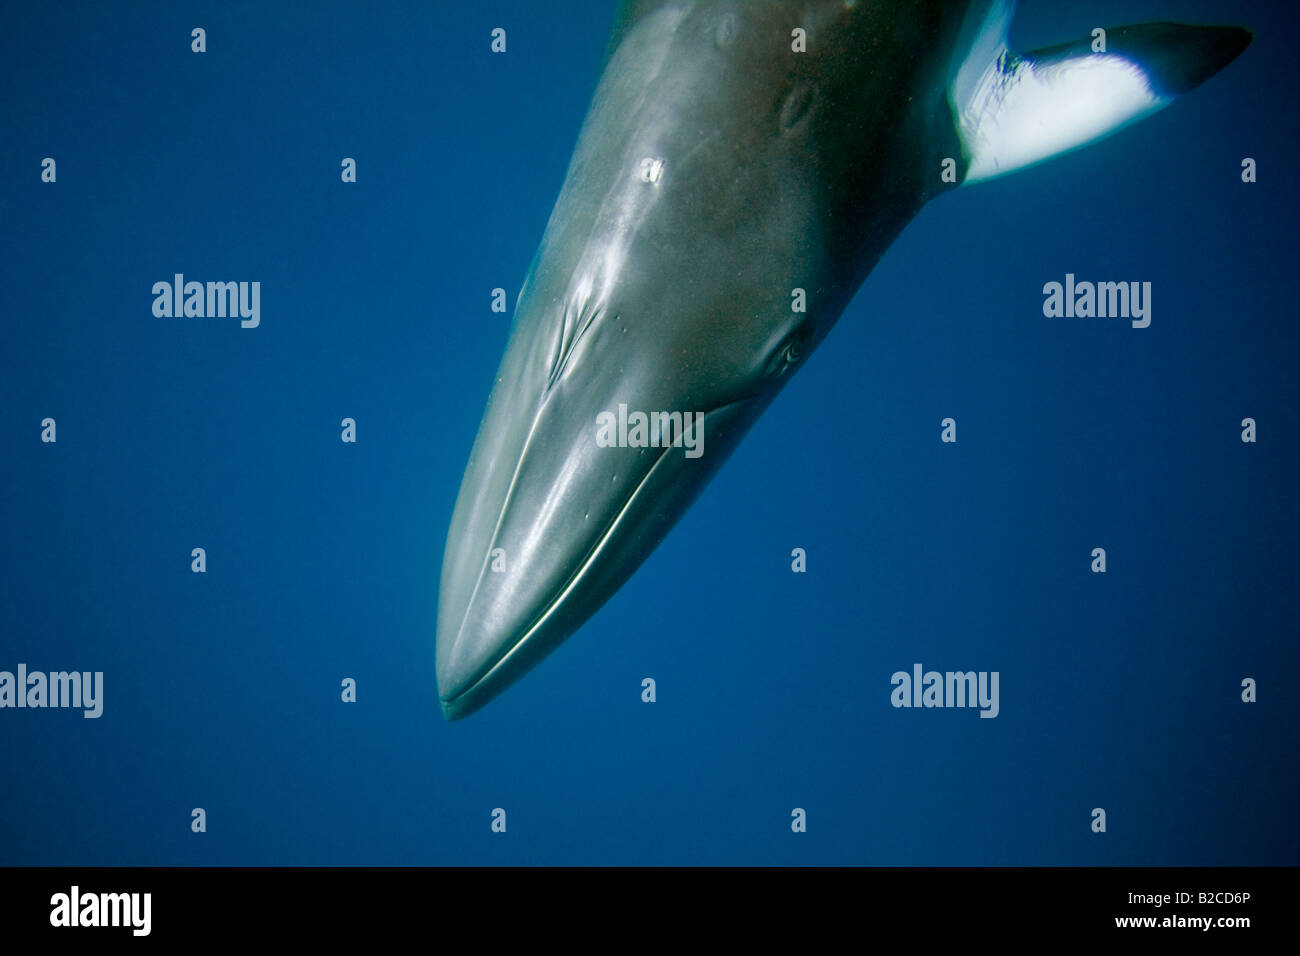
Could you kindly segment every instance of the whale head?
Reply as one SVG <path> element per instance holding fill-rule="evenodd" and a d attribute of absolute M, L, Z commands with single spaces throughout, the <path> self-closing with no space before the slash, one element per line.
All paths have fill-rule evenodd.
<path fill-rule="evenodd" d="M 1082 44 L 1016 59 L 1004 46 L 1010 3 L 917 2 L 633 0 L 619 25 L 560 194 L 519 297 L 510 335 L 462 481 L 443 557 L 436 644 L 438 692 L 445 717 L 462 718 L 498 695 L 582 625 L 648 557 L 831 327 L 874 264 L 927 200 L 961 183 L 973 168 L 985 179 L 1090 140 L 1161 105 L 1188 83 L 1151 83 L 1151 77 L 1202 78 L 1240 52 L 1243 32 L 1166 25 L 1115 32 L 1119 68 Z M 1061 121 L 1056 107 L 1088 99 L 1096 75 L 1124 80 L 1105 124 Z M 1141 73 L 1143 96 L 1132 95 L 1132 71 L 1149 59 L 1161 71 Z M 1026 135 L 1054 121 L 1052 136 Z"/>
<path fill-rule="evenodd" d="M 827 58 L 793 59 L 784 18 L 746 17 L 688 5 L 665 5 L 624 33 L 598 87 L 562 191 L 519 299 L 507 346 L 464 477 L 446 545 L 438 616 L 437 669 L 441 706 L 449 719 L 464 716 L 500 692 L 582 624 L 642 563 L 704 487 L 768 403 L 821 340 L 851 290 L 829 247 L 844 239 L 824 230 L 827 172 L 847 165 L 838 157 L 809 164 L 813 143 L 858 94 L 843 68 L 832 74 Z"/>

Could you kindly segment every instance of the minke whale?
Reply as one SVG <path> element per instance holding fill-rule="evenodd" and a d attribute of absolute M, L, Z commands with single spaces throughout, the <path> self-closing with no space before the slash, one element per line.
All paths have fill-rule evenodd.
<path fill-rule="evenodd" d="M 1006 46 L 1013 3 L 944 0 L 635 0 L 623 6 L 561 191 L 519 296 L 507 345 L 466 468 L 449 529 L 441 574 L 436 643 L 437 686 L 444 716 L 461 719 L 492 700 L 578 629 L 639 567 L 692 503 L 786 382 L 825 337 L 873 266 L 919 209 L 939 193 L 1013 172 L 1101 138 L 1170 104 L 1236 59 L 1252 38 L 1243 28 L 1155 23 L 1110 28 L 1058 46 L 1017 54 Z"/>

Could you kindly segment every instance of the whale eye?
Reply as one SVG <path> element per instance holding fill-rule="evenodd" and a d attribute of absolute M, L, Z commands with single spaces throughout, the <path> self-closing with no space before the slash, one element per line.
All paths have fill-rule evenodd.
<path fill-rule="evenodd" d="M 813 323 L 806 321 L 785 337 L 767 359 L 766 374 L 774 378 L 782 376 L 805 358 L 808 353 L 814 329 Z"/>

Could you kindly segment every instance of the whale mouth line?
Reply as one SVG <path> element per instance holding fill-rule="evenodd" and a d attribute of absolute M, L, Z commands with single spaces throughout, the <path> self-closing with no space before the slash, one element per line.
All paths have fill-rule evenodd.
<path fill-rule="evenodd" d="M 666 445 L 606 527 L 589 549 L 576 569 L 564 582 L 517 639 L 509 644 L 502 652 L 482 667 L 475 677 L 450 697 L 440 697 L 443 714 L 450 718 L 456 717 L 459 704 L 509 661 L 551 616 L 588 570 L 642 491 L 646 483 L 676 446 Z M 747 396 L 722 404 L 704 413 L 705 421 L 716 412 L 751 401 L 754 396 Z"/>

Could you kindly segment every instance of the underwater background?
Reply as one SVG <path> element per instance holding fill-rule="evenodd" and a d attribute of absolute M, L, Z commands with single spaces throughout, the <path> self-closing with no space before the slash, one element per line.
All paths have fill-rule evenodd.
<path fill-rule="evenodd" d="M 1011 36 L 1020 51 L 1075 39 L 1096 27 L 1157 20 L 1246 25 L 1256 38 L 1237 62 L 1168 109 L 1083 151 L 934 200 L 892 246 L 831 333 L 664 544 L 600 612 L 517 686 L 463 722 L 444 722 L 433 677 L 437 587 L 447 523 L 510 322 L 490 309 L 492 288 L 517 292 L 547 222 L 603 60 L 614 3 L 7 3 L 0 14 L 3 283 L 0 287 L 0 669 L 103 671 L 103 716 L 53 709 L 0 709 L 0 864 L 1300 864 L 1296 444 L 1300 318 L 1296 313 L 1297 14 L 1294 5 L 1200 0 L 1024 0 Z M 151 286 L 180 272 L 189 279 L 261 281 L 261 320 L 155 318 Z M 1152 282 L 1152 322 L 1043 317 L 1043 285 L 1065 278 Z M 999 672 L 1000 712 L 891 707 L 892 673 L 924 669 Z M 340 182 L 342 158 L 357 159 L 357 183 Z M 489 52 L 494 27 L 507 29 L 507 53 Z M 207 52 L 191 53 L 191 28 L 206 29 Z M 957 443 L 939 441 L 943 418 L 957 420 Z M 57 182 L 41 182 L 42 158 L 57 159 Z M 1258 161 L 1258 183 L 1242 183 L 1244 157 Z M 357 442 L 339 441 L 344 417 L 356 420 Z M 190 572 L 194 547 L 206 549 L 206 573 Z M 44 418 L 57 421 L 57 443 L 40 441 Z M 792 573 L 792 549 L 806 549 L 807 572 Z M 1257 421 L 1257 442 L 1240 440 L 1245 417 Z M 494 808 L 508 812 L 506 833 L 491 831 Z"/>

